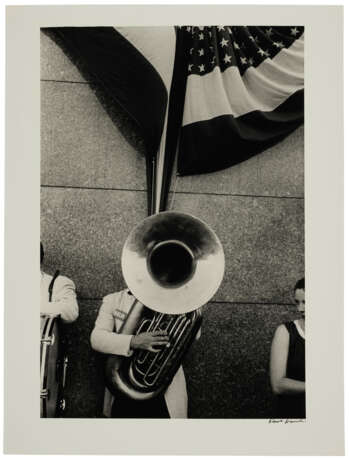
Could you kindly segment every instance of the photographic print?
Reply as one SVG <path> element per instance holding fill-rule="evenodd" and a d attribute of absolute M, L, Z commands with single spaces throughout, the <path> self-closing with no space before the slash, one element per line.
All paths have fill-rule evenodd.
<path fill-rule="evenodd" d="M 218 448 L 217 453 L 252 453 L 266 441 L 264 453 L 311 452 L 298 446 L 281 447 L 283 438 L 298 435 L 307 443 L 312 435 L 316 394 L 311 359 L 320 325 L 312 342 L 314 305 L 305 289 L 305 279 L 313 279 L 306 257 L 310 242 L 306 204 L 314 195 L 308 195 L 308 146 L 313 119 L 306 118 L 310 105 L 311 59 L 305 50 L 311 47 L 313 30 L 301 15 L 271 17 L 255 14 L 253 19 L 226 17 L 201 18 L 188 14 L 158 24 L 114 17 L 100 19 L 98 15 L 80 23 L 75 19 L 36 22 L 38 112 L 40 198 L 38 246 L 40 250 L 40 353 L 36 353 L 36 384 L 41 380 L 29 415 L 47 441 L 54 425 L 63 433 L 79 431 L 87 443 L 85 447 L 54 447 L 50 453 L 139 453 L 142 446 L 134 446 L 134 451 L 121 442 L 116 449 L 91 442 L 86 430 L 102 429 L 105 437 L 116 427 L 133 427 L 133 440 L 142 432 L 146 439 L 142 453 L 202 453 L 194 447 L 202 421 L 220 429 L 222 436 L 234 428 L 246 442 L 245 423 L 255 432 L 263 425 L 251 450 L 232 445 Z M 164 442 L 175 419 L 178 434 L 194 432 L 189 449 L 179 442 L 161 450 L 150 445 L 146 433 L 155 426 Z M 317 416 L 316 423 L 326 423 Z"/>
<path fill-rule="evenodd" d="M 85 27 L 42 28 L 41 33 L 41 239 L 44 248 L 41 314 L 60 313 L 61 341 L 68 364 L 61 372 L 64 379 L 63 417 L 101 417 L 104 411 L 117 417 L 242 418 L 305 418 L 305 367 L 304 286 L 301 313 L 294 303 L 294 286 L 304 275 L 304 27 L 293 25 L 282 26 Z M 125 375 L 121 388 L 114 382 L 112 404 L 104 395 L 106 357 L 110 353 L 133 363 Z M 128 315 L 134 299 L 154 311 L 154 326 L 143 325 L 138 337 L 131 339 L 140 325 Z M 201 241 L 212 228 L 220 242 L 210 261 L 211 243 Z M 200 308 L 200 326 L 177 314 L 188 313 Z M 51 302 L 45 302 L 55 270 L 63 272 L 55 281 Z M 270 353 L 273 334 L 280 323 L 274 346 L 272 372 L 270 376 Z M 185 331 L 191 327 L 201 336 L 193 341 Z M 162 320 L 155 313 L 176 315 Z M 42 406 L 49 400 L 43 387 Z M 203 221 L 201 226 L 187 214 Z M 187 351 L 186 341 L 193 342 Z M 207 268 L 199 267 L 205 260 Z"/>

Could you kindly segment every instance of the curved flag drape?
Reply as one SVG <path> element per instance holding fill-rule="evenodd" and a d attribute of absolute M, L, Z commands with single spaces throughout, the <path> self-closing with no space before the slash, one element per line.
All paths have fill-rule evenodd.
<path fill-rule="evenodd" d="M 175 32 L 173 27 L 61 27 L 55 28 L 41 29 L 52 37 L 72 59 L 82 72 L 86 74 L 92 82 L 97 84 L 110 104 L 120 105 L 138 125 L 144 139 L 147 153 L 148 209 L 150 213 L 152 197 L 150 196 L 154 187 L 154 160 L 157 156 L 166 118 L 169 88 L 171 83 L 175 46 Z"/>
<path fill-rule="evenodd" d="M 205 173 L 220 170 L 247 159 L 281 140 L 301 124 L 304 118 L 304 57 L 303 28 L 298 26 L 282 27 L 267 26 L 261 27 L 230 26 L 208 27 L 198 27 L 186 26 L 179 29 L 185 49 L 181 65 L 187 76 L 184 110 L 178 152 L 178 173 L 182 175 Z"/>
<path fill-rule="evenodd" d="M 68 27 L 46 29 L 72 58 L 77 66 L 91 76 L 93 81 L 99 85 L 110 102 L 122 107 L 138 125 L 145 141 L 147 156 L 148 213 L 165 210 L 175 157 L 178 149 L 177 168 L 179 175 L 207 173 L 226 168 L 245 160 L 278 142 L 304 122 L 304 28 L 297 26 L 183 26 L 179 27 Z M 160 178 L 160 184 L 155 183 L 155 176 Z"/>

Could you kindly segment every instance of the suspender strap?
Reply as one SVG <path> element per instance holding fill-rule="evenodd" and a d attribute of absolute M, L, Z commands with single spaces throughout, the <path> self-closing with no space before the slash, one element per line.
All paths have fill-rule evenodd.
<path fill-rule="evenodd" d="M 52 300 L 52 295 L 54 283 L 56 279 L 59 275 L 59 270 L 57 270 L 54 275 L 51 281 L 48 289 L 49 293 L 49 302 L 53 301 Z"/>

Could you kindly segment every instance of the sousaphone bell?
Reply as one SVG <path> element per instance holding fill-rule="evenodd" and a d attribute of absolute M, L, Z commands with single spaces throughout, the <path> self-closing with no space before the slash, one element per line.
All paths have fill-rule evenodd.
<path fill-rule="evenodd" d="M 108 358 L 106 369 L 107 385 L 112 392 L 119 391 L 134 399 L 150 399 L 166 389 L 178 369 L 185 354 L 200 328 L 202 316 L 199 309 L 212 298 L 220 285 L 224 274 L 224 254 L 222 246 L 217 236 L 209 226 L 194 216 L 174 211 L 166 211 L 146 218 L 132 230 L 123 247 L 121 263 L 125 282 L 136 299 L 119 333 L 134 334 L 164 330 L 169 337 L 169 344 L 157 353 L 137 349 L 130 359 L 113 355 Z"/>

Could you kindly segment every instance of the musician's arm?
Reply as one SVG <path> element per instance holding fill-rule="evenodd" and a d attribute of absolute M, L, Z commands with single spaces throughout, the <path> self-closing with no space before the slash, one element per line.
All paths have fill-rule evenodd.
<path fill-rule="evenodd" d="M 104 298 L 95 323 L 95 326 L 91 334 L 91 345 L 93 349 L 101 353 L 114 354 L 124 356 L 130 356 L 132 353 L 130 346 L 133 335 L 114 333 L 115 321 L 113 314 L 115 308 L 115 299 L 113 294 L 112 294 L 105 297 Z"/>
<path fill-rule="evenodd" d="M 78 318 L 79 312 L 78 303 L 77 305 L 75 286 L 72 280 L 68 278 L 63 276 L 59 276 L 55 281 L 52 298 L 51 302 L 47 301 L 44 305 L 41 305 L 41 313 L 46 314 L 56 315 L 60 315 L 63 321 L 69 323 L 74 321 Z"/>
<path fill-rule="evenodd" d="M 286 377 L 287 362 L 289 346 L 289 333 L 284 325 L 280 325 L 276 330 L 272 343 L 270 361 L 270 377 L 272 389 L 274 393 L 279 395 L 284 394 L 299 394 L 305 392 L 305 382 L 289 378 Z"/>

